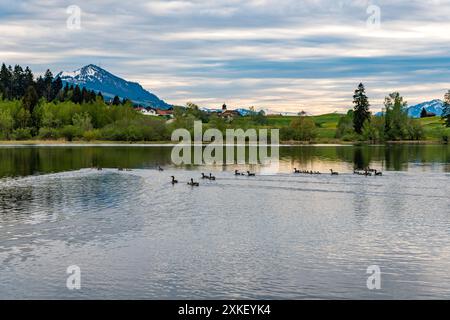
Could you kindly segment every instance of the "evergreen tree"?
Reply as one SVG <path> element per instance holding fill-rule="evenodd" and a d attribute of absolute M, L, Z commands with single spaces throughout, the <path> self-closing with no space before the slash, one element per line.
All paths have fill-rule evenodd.
<path fill-rule="evenodd" d="M 422 118 L 424 118 L 428 116 L 428 114 L 425 108 L 422 108 L 422 110 L 420 116 Z"/>
<path fill-rule="evenodd" d="M 450 127 L 450 90 L 448 90 L 444 97 L 444 103 L 442 117 L 444 121 L 446 127 Z"/>
<path fill-rule="evenodd" d="M 39 99 L 38 95 L 34 86 L 30 85 L 27 89 L 25 95 L 23 96 L 22 103 L 23 107 L 27 110 L 32 114 L 35 108 L 39 101 Z"/>
<path fill-rule="evenodd" d="M 28 66 L 25 68 L 24 75 L 24 87 L 28 89 L 29 86 L 33 86 L 34 84 L 34 76 L 30 68 Z"/>
<path fill-rule="evenodd" d="M 43 79 L 44 83 L 44 90 L 43 95 L 47 100 L 48 101 L 52 101 L 52 91 L 53 75 L 49 69 L 48 68 L 44 75 Z"/>
<path fill-rule="evenodd" d="M 12 75 L 12 98 L 15 99 L 20 99 L 25 93 L 26 88 L 24 86 L 24 72 L 21 66 L 19 65 L 15 65 L 14 68 Z"/>
<path fill-rule="evenodd" d="M 0 71 L 0 95 L 1 93 L 3 99 L 10 99 L 11 97 L 11 87 L 12 75 L 10 71 L 3 62 Z"/>
<path fill-rule="evenodd" d="M 116 105 L 116 106 L 121 104 L 120 99 L 117 95 L 116 95 L 113 100 L 112 105 Z"/>
<path fill-rule="evenodd" d="M 96 98 L 96 94 L 94 90 L 90 90 L 92 91 L 89 91 L 89 102 L 95 102 Z"/>
<path fill-rule="evenodd" d="M 63 88 L 63 84 L 61 79 L 59 78 L 61 77 L 58 77 L 52 82 L 51 87 L 51 94 L 50 98 L 52 102 L 58 95 L 62 89 Z"/>
<path fill-rule="evenodd" d="M 80 89 L 78 85 L 76 85 L 73 91 L 72 100 L 72 102 L 80 104 L 82 103 L 82 94 Z"/>
<path fill-rule="evenodd" d="M 45 82 L 42 76 L 39 76 L 36 81 L 36 90 L 39 97 L 40 98 L 44 97 L 46 89 L 45 86 Z"/>
<path fill-rule="evenodd" d="M 68 97 L 69 91 L 69 86 L 67 82 L 66 83 L 63 90 L 63 98 L 64 102 Z"/>
<path fill-rule="evenodd" d="M 89 101 L 89 94 L 86 88 L 84 87 L 83 87 L 81 92 L 82 100 L 83 103 L 88 103 Z"/>
<path fill-rule="evenodd" d="M 359 134 L 361 134 L 364 123 L 366 120 L 370 121 L 370 117 L 371 113 L 370 114 L 369 108 L 370 104 L 369 103 L 368 98 L 365 94 L 365 90 L 364 85 L 360 83 L 357 90 L 356 89 L 353 97 L 354 109 L 353 120 L 353 124 L 355 131 Z"/>

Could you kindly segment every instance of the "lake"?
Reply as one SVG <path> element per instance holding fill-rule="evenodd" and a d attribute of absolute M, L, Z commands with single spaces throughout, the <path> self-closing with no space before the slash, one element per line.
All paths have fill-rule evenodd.
<path fill-rule="evenodd" d="M 329 299 L 413 299 L 450 298 L 450 146 L 439 145 L 340 146 L 292 146 L 280 148 L 280 164 L 278 173 L 266 172 L 264 166 L 172 166 L 170 158 L 171 148 L 166 146 L 122 145 L 88 146 L 3 146 L 0 150 L 0 299 L 83 299 Z M 66 287 L 67 267 L 77 265 L 81 271 L 81 290 L 70 290 Z M 366 268 L 374 265 L 380 268 L 381 290 L 368 290 Z M 383 171 L 383 176 L 369 177 L 354 175 L 353 168 L 367 166 Z M 256 171 L 256 177 L 234 176 L 234 169 Z M 321 171 L 321 175 L 293 174 L 294 169 Z M 216 181 L 201 180 L 201 172 L 216 175 Z M 192 177 L 201 184 L 197 189 L 185 183 Z M 175 185 L 169 183 L 172 175 L 181 182 Z M 330 176 L 329 169 L 339 171 L 339 176 Z M 118 171 L 117 167 L 129 168 L 133 171 Z M 91 167 L 103 166 L 101 172 Z"/>

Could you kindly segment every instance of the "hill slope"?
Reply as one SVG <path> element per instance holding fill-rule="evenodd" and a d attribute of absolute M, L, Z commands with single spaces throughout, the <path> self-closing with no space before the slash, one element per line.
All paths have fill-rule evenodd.
<path fill-rule="evenodd" d="M 133 103 L 164 109 L 168 109 L 171 106 L 153 94 L 144 89 L 141 85 L 135 82 L 130 82 L 118 77 L 103 69 L 97 66 L 90 64 L 72 72 L 61 72 L 55 77 L 60 77 L 63 83 L 67 83 L 80 86 L 90 90 L 99 91 L 107 98 L 111 98 L 116 95 L 123 99 L 123 98 L 127 98 L 133 101 Z"/>

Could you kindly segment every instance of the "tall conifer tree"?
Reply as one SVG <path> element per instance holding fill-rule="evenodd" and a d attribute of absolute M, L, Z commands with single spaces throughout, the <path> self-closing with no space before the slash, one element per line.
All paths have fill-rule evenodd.
<path fill-rule="evenodd" d="M 370 117 L 371 113 L 370 114 L 369 108 L 370 104 L 369 103 L 368 98 L 365 93 L 364 85 L 361 82 L 358 87 L 355 91 L 353 98 L 354 107 L 353 120 L 354 129 L 356 133 L 361 134 L 363 126 L 365 121 L 370 121 Z"/>

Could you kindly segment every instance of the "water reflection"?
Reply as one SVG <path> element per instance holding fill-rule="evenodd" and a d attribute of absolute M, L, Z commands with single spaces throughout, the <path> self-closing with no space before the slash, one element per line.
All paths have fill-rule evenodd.
<path fill-rule="evenodd" d="M 152 168 L 159 165 L 171 165 L 171 154 L 172 148 L 167 146 L 154 147 L 118 145 L 105 147 L 99 146 L 77 147 L 72 146 L 32 147 L 12 147 L 4 146 L 0 147 L 0 177 L 24 176 L 42 173 L 59 172 L 99 166 L 107 168 L 119 167 L 130 168 Z M 420 167 L 421 170 L 450 172 L 449 166 L 450 158 L 450 146 L 438 145 L 389 145 L 387 146 L 293 146 L 280 148 L 280 156 L 282 169 L 289 171 L 294 167 L 310 170 L 320 170 L 328 172 L 331 166 L 335 169 L 344 171 L 371 166 L 384 170 L 405 171 Z"/>

